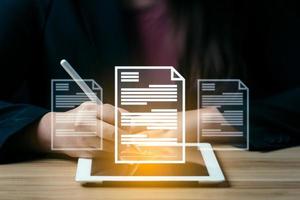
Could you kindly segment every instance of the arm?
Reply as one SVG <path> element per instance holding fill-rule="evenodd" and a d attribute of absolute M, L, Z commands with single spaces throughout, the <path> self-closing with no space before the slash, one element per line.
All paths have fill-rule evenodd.
<path fill-rule="evenodd" d="M 300 144 L 300 126 L 299 122 L 300 116 L 299 104 L 300 100 L 300 89 L 295 89 L 259 101 L 251 102 L 249 114 L 250 119 L 249 130 L 250 130 L 249 135 L 250 150 L 270 150 L 298 145 Z M 198 110 L 190 110 L 186 112 L 186 142 L 197 142 L 197 130 Z M 142 132 L 151 135 L 152 133 L 157 136 L 160 134 L 164 137 L 176 135 L 176 131 L 172 130 L 168 131 L 164 130 L 159 130 L 151 131 L 147 130 Z M 215 108 L 207 108 L 199 110 L 201 112 L 220 112 Z"/>
<path fill-rule="evenodd" d="M 296 145 L 300 145 L 300 126 L 299 122 L 300 116 L 300 109 L 299 105 L 300 99 L 300 88 L 296 88 L 278 94 L 265 99 L 254 102 L 250 107 L 250 150 L 269 150 L 287 147 Z"/>
<path fill-rule="evenodd" d="M 27 131 L 32 124 L 40 119 L 40 118 L 48 111 L 42 108 L 30 105 L 20 104 L 12 104 L 4 102 L 0 102 L 0 162 L 6 162 L 24 159 L 30 155 L 31 156 L 34 150 L 31 144 L 35 141 L 34 136 L 25 132 Z"/>
<path fill-rule="evenodd" d="M 51 117 L 52 113 L 38 107 L 27 105 L 16 105 L 0 102 L 0 129 L 1 136 L 0 139 L 0 162 L 10 162 L 22 160 L 30 158 L 33 155 L 43 153 L 51 153 Z M 103 131 L 103 143 L 104 147 L 102 151 L 66 151 L 62 150 L 54 152 L 72 157 L 76 157 L 100 158 L 104 156 L 110 156 L 110 154 L 114 148 L 113 144 L 114 138 L 114 106 L 107 104 L 102 105 L 103 115 L 95 114 L 95 120 L 102 121 Z M 65 129 L 74 129 L 77 131 L 81 132 L 89 131 L 89 126 L 85 126 L 85 117 L 80 114 L 80 110 L 97 110 L 97 105 L 89 102 L 81 104 L 79 107 L 66 112 L 77 115 L 75 123 L 66 124 Z M 66 144 L 70 143 L 75 143 L 79 146 L 89 146 L 95 144 L 93 137 L 81 138 L 73 137 L 75 138 L 62 138 L 59 142 L 62 147 Z M 100 139 L 100 131 L 98 136 Z"/>
<path fill-rule="evenodd" d="M 0 2 L 0 64 L 1 68 L 0 79 L 0 156 L 0 162 L 5 162 L 12 159 L 16 160 L 20 157 L 24 158 L 25 156 L 19 154 L 29 152 L 32 150 L 18 145 L 22 142 L 30 136 L 24 133 L 30 126 L 41 118 L 48 110 L 37 106 L 29 105 L 27 82 L 26 79 L 30 78 L 30 74 L 28 74 L 30 67 L 33 63 L 34 56 L 39 50 L 37 46 L 44 20 L 43 14 L 45 14 L 44 10 L 47 6 L 47 1 L 42 1 L 38 2 L 30 1 L 4 0 Z"/>

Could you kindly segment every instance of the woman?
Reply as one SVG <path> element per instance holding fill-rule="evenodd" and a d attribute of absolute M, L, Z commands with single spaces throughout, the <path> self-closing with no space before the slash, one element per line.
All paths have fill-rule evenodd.
<path fill-rule="evenodd" d="M 279 1 L 221 1 L 207 0 L 186 2 L 178 0 L 163 1 L 143 0 L 114 1 L 32 0 L 24 1 L 6 0 L 0 2 L 0 64 L 1 68 L 0 121 L 0 161 L 5 162 L 22 159 L 35 153 L 50 152 L 50 83 L 52 78 L 70 78 L 59 66 L 59 60 L 65 58 L 76 66 L 76 71 L 84 77 L 94 78 L 104 89 L 104 115 L 100 120 L 104 122 L 104 139 L 108 144 L 105 150 L 110 152 L 113 145 L 114 123 L 113 104 L 113 67 L 119 65 L 173 65 L 187 78 L 187 95 L 189 100 L 187 104 L 187 132 L 196 133 L 196 78 L 239 78 L 250 88 L 250 132 L 250 148 L 256 150 L 267 150 L 299 144 L 299 122 L 300 110 L 298 104 L 300 100 L 299 77 L 299 60 L 297 56 L 299 52 L 299 21 L 296 17 L 296 7 L 291 2 Z M 88 151 L 63 151 L 59 153 L 75 157 L 91 157 L 102 156 L 98 152 Z M 75 112 L 79 109 L 91 109 L 95 105 L 84 104 L 70 112 Z M 90 141 L 77 141 L 88 144 Z"/>

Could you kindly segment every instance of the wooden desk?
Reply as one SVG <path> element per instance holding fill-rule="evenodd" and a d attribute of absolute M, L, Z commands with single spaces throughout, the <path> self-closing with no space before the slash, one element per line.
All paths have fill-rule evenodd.
<path fill-rule="evenodd" d="M 229 152 L 217 152 L 217 155 L 222 165 L 222 168 L 229 182 L 230 186 L 226 187 L 171 187 L 167 188 L 151 187 L 146 188 L 136 187 L 83 187 L 74 181 L 76 166 L 76 162 L 49 159 L 16 164 L 0 165 L 0 199 L 100 199 L 179 199 L 228 199 L 232 200 L 251 199 L 270 199 L 274 200 L 279 199 L 300 199 L 300 147 L 266 153 L 233 151 Z"/>

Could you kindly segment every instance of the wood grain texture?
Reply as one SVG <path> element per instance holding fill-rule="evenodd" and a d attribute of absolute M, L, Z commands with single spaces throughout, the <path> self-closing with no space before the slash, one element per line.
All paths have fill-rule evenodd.
<path fill-rule="evenodd" d="M 228 185 L 209 187 L 114 187 L 84 187 L 74 181 L 74 177 L 76 168 L 76 162 L 56 159 L 46 159 L 21 163 L 4 165 L 0 165 L 0 199 L 86 199 L 170 199 L 174 200 L 195 199 L 228 199 L 232 200 L 249 199 L 270 199 L 274 200 L 281 199 L 299 199 L 300 195 L 300 147 L 266 153 L 239 151 L 216 152 L 218 158 L 228 181 Z"/>

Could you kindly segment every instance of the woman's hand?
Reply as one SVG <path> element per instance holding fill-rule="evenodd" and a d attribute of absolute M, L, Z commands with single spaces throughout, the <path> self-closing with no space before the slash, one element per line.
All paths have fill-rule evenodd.
<path fill-rule="evenodd" d="M 85 147 L 96 148 L 95 144 L 100 144 L 94 140 L 100 141 L 102 139 L 103 143 L 103 148 L 101 151 L 95 150 L 65 150 L 53 151 L 72 157 L 85 157 L 90 158 L 101 157 L 110 155 L 111 156 L 114 149 L 114 134 L 115 130 L 114 125 L 114 106 L 108 104 L 98 105 L 94 103 L 90 102 L 85 102 L 76 108 L 69 111 L 63 113 L 66 118 L 70 117 L 75 123 L 64 123 L 63 126 L 60 123 L 60 129 L 73 129 L 77 132 L 88 132 L 96 128 L 91 126 L 86 125 L 85 116 L 81 115 L 82 111 L 96 111 L 93 117 L 99 122 L 97 123 L 102 123 L 102 134 L 100 130 L 96 131 L 97 133 L 96 137 L 62 137 L 57 141 L 61 147 L 67 146 L 71 143 L 81 147 Z M 51 152 L 51 114 L 59 114 L 50 112 L 43 116 L 38 125 L 36 129 L 37 137 L 37 147 L 39 151 L 47 152 Z M 102 106 L 103 113 L 101 117 L 100 110 L 98 106 Z M 126 112 L 121 110 L 118 112 Z M 75 121 L 73 120 L 75 115 Z M 100 138 L 101 134 L 103 138 Z M 52 124 L 55 126 L 55 123 Z"/>
<path fill-rule="evenodd" d="M 185 127 L 186 135 L 185 139 L 186 143 L 192 143 L 197 145 L 198 141 L 197 135 L 198 115 L 202 113 L 219 113 L 218 109 L 212 107 L 198 110 L 194 110 L 186 111 L 186 120 Z M 140 146 L 138 151 L 134 148 L 128 148 L 125 153 L 136 156 L 136 160 L 140 156 L 144 154 L 149 158 L 153 159 L 161 157 L 162 155 L 166 156 L 167 155 L 180 155 L 180 151 L 179 153 L 177 148 L 166 146 L 150 147 L 144 146 Z M 177 143 L 179 146 L 182 142 L 182 133 L 181 129 L 182 125 L 181 113 L 178 113 L 178 130 L 172 130 L 174 129 L 166 130 L 148 130 L 145 128 L 141 131 L 133 133 L 131 134 L 140 134 L 145 135 L 149 138 L 177 138 Z M 186 157 L 187 161 L 199 163 L 198 159 L 197 161 L 198 156 L 196 148 L 190 148 L 186 150 L 192 151 L 186 154 L 189 156 Z"/>

